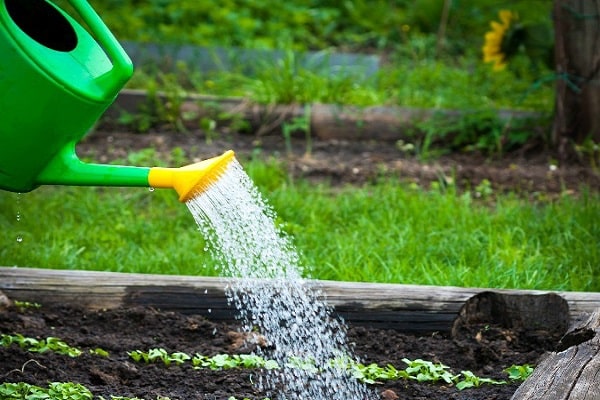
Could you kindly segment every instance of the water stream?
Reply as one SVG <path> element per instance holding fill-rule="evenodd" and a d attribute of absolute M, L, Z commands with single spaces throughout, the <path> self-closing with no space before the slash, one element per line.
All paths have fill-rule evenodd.
<path fill-rule="evenodd" d="M 259 355 L 276 361 L 281 368 L 266 370 L 257 383 L 259 389 L 271 398 L 281 400 L 363 400 L 376 398 L 369 389 L 350 375 L 349 368 L 355 359 L 346 343 L 346 327 L 325 302 L 321 293 L 303 278 L 303 268 L 300 264 L 298 253 L 289 239 L 275 224 L 275 214 L 237 161 L 233 160 L 221 178 L 205 192 L 186 203 L 208 244 L 207 248 L 221 265 L 222 275 L 232 278 L 226 293 L 236 308 L 245 332 L 257 331 L 266 338 L 268 345 L 258 348 Z"/>

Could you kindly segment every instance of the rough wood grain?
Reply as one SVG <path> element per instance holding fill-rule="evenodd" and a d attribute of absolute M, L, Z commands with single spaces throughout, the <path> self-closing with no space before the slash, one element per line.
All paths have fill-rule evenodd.
<path fill-rule="evenodd" d="M 221 278 L 83 271 L 0 267 L 0 290 L 12 299 L 45 303 L 74 303 L 91 309 L 114 308 L 121 306 L 145 305 L 165 310 L 175 310 L 186 313 L 198 313 L 214 319 L 233 319 L 237 311 L 227 302 L 226 289 L 231 280 Z M 449 332 L 459 312 L 467 300 L 488 289 L 429 286 L 322 281 L 307 281 L 306 285 L 312 289 L 319 292 L 341 317 L 354 323 L 390 328 L 411 332 Z M 600 293 L 558 292 L 568 302 L 570 318 L 575 318 L 583 312 L 590 312 L 600 306 Z M 494 290 L 494 292 L 515 296 L 543 296 L 549 293 L 544 291 Z"/>
<path fill-rule="evenodd" d="M 561 351 L 551 353 L 535 368 L 534 373 L 517 389 L 511 400 L 549 399 L 558 400 L 600 400 L 600 308 L 592 313 L 587 319 L 580 321 L 566 333 L 561 342 L 570 346 Z M 590 334 L 582 334 L 582 332 L 593 332 Z"/>
<path fill-rule="evenodd" d="M 560 295 L 553 293 L 549 293 L 545 295 L 511 294 L 489 291 L 485 291 L 474 296 L 465 302 L 453 324 L 451 333 L 453 337 L 461 337 L 461 332 L 470 330 L 470 326 L 480 324 L 491 324 L 517 331 L 527 331 L 530 338 L 536 337 L 539 343 L 548 343 L 553 349 L 567 330 L 570 322 L 569 307 L 567 301 Z"/>

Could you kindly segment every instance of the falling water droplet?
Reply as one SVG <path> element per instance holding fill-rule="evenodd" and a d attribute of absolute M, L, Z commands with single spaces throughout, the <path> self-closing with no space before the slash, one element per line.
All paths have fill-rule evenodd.
<path fill-rule="evenodd" d="M 154 192 L 155 190 L 155 188 L 153 187 L 149 187 L 149 192 Z"/>
<path fill-rule="evenodd" d="M 205 288 L 204 294 L 207 294 L 208 292 L 207 288 L 206 290 Z"/>
<path fill-rule="evenodd" d="M 209 308 L 208 311 L 208 313 L 211 313 L 212 311 L 213 310 Z"/>
<path fill-rule="evenodd" d="M 17 193 L 16 200 L 16 221 L 19 222 L 21 221 L 21 193 Z"/>
<path fill-rule="evenodd" d="M 303 270 L 298 253 L 288 237 L 278 229 L 275 221 L 276 215 L 235 159 L 223 173 L 217 183 L 186 203 L 207 242 L 205 249 L 217 260 L 221 267 L 221 273 L 233 279 L 226 289 L 228 304 L 234 304 L 245 330 L 252 331 L 255 327 L 274 345 L 267 347 L 258 346 L 257 352 L 286 367 L 274 370 L 267 370 L 261 377 L 261 390 L 274 391 L 282 387 L 287 388 L 285 394 L 281 392 L 277 398 L 342 400 L 351 399 L 376 399 L 376 394 L 348 373 L 349 368 L 336 368 L 330 361 L 352 357 L 351 349 L 346 346 L 345 327 L 328 305 L 320 301 L 321 293 L 304 285 L 302 275 Z M 313 371 L 288 367 L 290 355 L 307 357 L 314 361 L 318 374 Z"/>
<path fill-rule="evenodd" d="M 16 240 L 19 244 L 20 243 L 23 241 L 23 237 L 20 235 L 19 234 L 16 238 Z"/>

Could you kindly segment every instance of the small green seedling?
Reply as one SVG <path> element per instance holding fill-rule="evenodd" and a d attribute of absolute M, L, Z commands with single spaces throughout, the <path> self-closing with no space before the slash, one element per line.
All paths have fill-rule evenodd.
<path fill-rule="evenodd" d="M 48 351 L 52 351 L 63 355 L 67 355 L 71 357 L 78 357 L 82 352 L 80 349 L 70 346 L 60 339 L 55 337 L 49 337 L 39 340 L 34 338 L 26 337 L 20 334 L 12 335 L 4 334 L 0 334 L 0 346 L 7 347 L 12 344 L 16 344 L 23 349 L 32 352 L 42 353 Z"/>
<path fill-rule="evenodd" d="M 134 361 L 138 362 L 142 361 L 145 363 L 153 363 L 159 361 L 163 363 L 167 367 L 174 363 L 178 365 L 182 364 L 186 361 L 192 359 L 188 354 L 181 352 L 177 352 L 170 354 L 163 348 L 154 348 L 156 349 L 151 349 L 147 352 L 145 352 L 138 350 L 131 351 L 127 353 Z"/>
<path fill-rule="evenodd" d="M 39 309 L 42 307 L 40 303 L 33 302 L 14 300 L 14 303 L 13 301 L 15 307 L 22 311 L 28 309 Z"/>
<path fill-rule="evenodd" d="M 4 400 L 44 400 L 48 399 L 52 400 L 56 399 L 67 400 L 92 400 L 93 396 L 89 389 L 80 384 L 69 382 L 64 383 L 60 382 L 53 382 L 49 383 L 48 388 L 44 388 L 23 382 L 5 383 L 0 384 L 0 397 Z"/>
<path fill-rule="evenodd" d="M 89 350 L 90 354 L 102 357 L 109 357 L 109 352 L 101 348 L 94 348 L 96 349 L 91 349 Z"/>
<path fill-rule="evenodd" d="M 516 381 L 523 381 L 527 379 L 533 372 L 534 368 L 527 364 L 522 365 L 513 365 L 509 367 L 504 370 L 508 375 L 509 379 Z"/>
<path fill-rule="evenodd" d="M 491 384 L 500 385 L 508 383 L 502 380 L 503 381 L 499 381 L 489 378 L 482 378 L 475 375 L 470 371 L 462 371 L 461 373 L 462 379 L 457 382 L 456 385 L 457 389 L 462 390 L 467 388 L 478 387 L 484 384 Z"/>
<path fill-rule="evenodd" d="M 451 383 L 457 378 L 449 371 L 449 367 L 441 363 L 434 363 L 430 361 L 426 361 L 421 359 L 411 360 L 405 358 L 401 360 L 409 366 L 405 370 L 405 371 L 409 379 L 413 379 L 422 382 L 436 382 L 442 380 L 447 383 Z"/>

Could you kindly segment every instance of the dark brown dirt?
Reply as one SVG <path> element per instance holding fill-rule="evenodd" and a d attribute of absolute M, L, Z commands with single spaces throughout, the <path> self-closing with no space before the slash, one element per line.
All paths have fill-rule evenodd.
<path fill-rule="evenodd" d="M 260 136 L 223 132 L 209 141 L 201 131 L 178 133 L 166 129 L 158 132 L 142 134 L 101 130 L 90 135 L 78 146 L 78 153 L 83 157 L 90 157 L 97 161 L 106 162 L 118 159 L 126 159 L 128 152 L 151 147 L 162 153 L 169 153 L 173 148 L 180 147 L 193 162 L 217 155 L 228 149 L 234 150 L 242 162 L 250 157 L 274 158 L 284 162 L 292 177 L 303 177 L 313 181 L 325 181 L 334 185 L 370 183 L 385 176 L 428 188 L 433 184 L 454 185 L 461 190 L 474 190 L 486 180 L 493 193 L 517 192 L 535 200 L 553 198 L 560 195 L 577 193 L 585 189 L 600 191 L 600 171 L 592 167 L 589 158 L 583 158 L 558 161 L 558 156 L 538 146 L 497 157 L 484 156 L 476 153 L 458 153 L 443 155 L 427 161 L 420 160 L 413 155 L 403 152 L 392 142 L 372 141 L 314 140 L 308 155 L 306 142 L 301 138 L 294 138 L 291 145 L 292 153 L 288 154 L 285 141 L 280 135 Z"/>
<path fill-rule="evenodd" d="M 261 372 L 257 370 L 235 369 L 214 371 L 208 369 L 194 370 L 189 363 L 177 366 L 138 363 L 128 357 L 127 351 L 163 348 L 171 353 L 176 351 L 211 356 L 224 353 L 235 354 L 231 332 L 239 331 L 238 323 L 213 322 L 202 317 L 142 308 L 90 311 L 65 306 L 60 308 L 23 309 L 10 308 L 0 312 L 0 333 L 22 335 L 36 338 L 57 337 L 82 350 L 83 354 L 75 358 L 50 352 L 40 353 L 27 352 L 15 345 L 0 348 L 0 374 L 3 382 L 25 382 L 44 387 L 50 382 L 77 382 L 89 388 L 95 396 L 127 396 L 153 400 L 160 396 L 184 400 L 228 399 L 231 395 L 241 399 L 263 399 L 268 394 L 259 392 L 253 384 Z M 526 332 L 519 332 L 493 325 L 481 324 L 461 330 L 461 336 L 452 338 L 439 332 L 416 336 L 392 330 L 373 329 L 349 325 L 348 342 L 352 344 L 355 354 L 364 364 L 375 363 L 381 366 L 391 364 L 402 370 L 406 366 L 401 359 L 421 359 L 443 363 L 456 373 L 467 369 L 479 376 L 500 379 L 507 379 L 503 369 L 513 364 L 535 364 L 550 344 L 530 339 Z M 502 385 L 486 385 L 460 391 L 451 385 L 440 383 L 420 383 L 411 380 L 381 381 L 369 386 L 383 399 L 427 399 L 431 400 L 464 399 L 509 399 L 517 388 L 517 383 Z M 96 347 L 109 351 L 109 358 L 90 354 Z"/>

